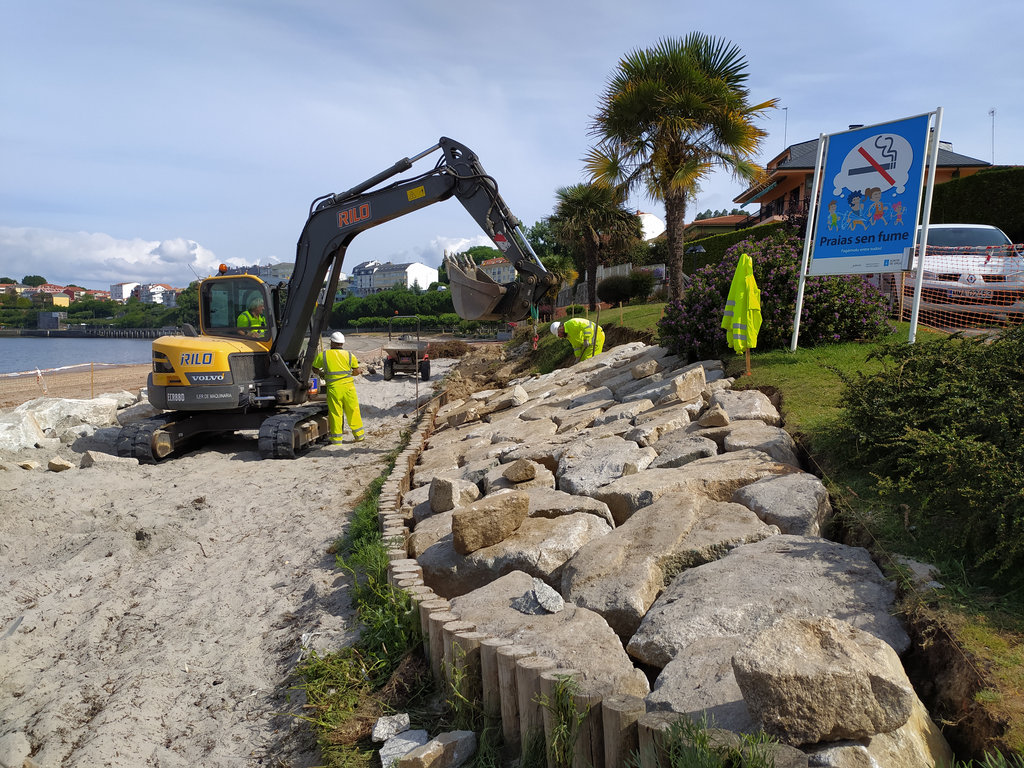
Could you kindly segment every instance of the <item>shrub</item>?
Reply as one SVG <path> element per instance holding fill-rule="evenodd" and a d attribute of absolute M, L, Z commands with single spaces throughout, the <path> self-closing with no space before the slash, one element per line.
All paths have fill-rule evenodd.
<path fill-rule="evenodd" d="M 444 313 L 438 316 L 439 324 L 444 328 L 456 328 L 462 319 L 455 313 Z"/>
<path fill-rule="evenodd" d="M 1024 444 L 1020 439 L 1024 426 L 1024 327 L 1016 326 L 995 339 L 952 337 L 918 343 L 885 345 L 871 357 L 880 360 L 883 368 L 877 373 L 845 377 L 842 398 L 847 443 L 855 450 L 852 459 L 877 476 L 880 493 L 897 504 L 905 503 L 906 514 L 925 555 L 963 561 L 975 576 L 993 583 L 1024 585 Z"/>
<path fill-rule="evenodd" d="M 658 278 L 651 270 L 641 270 L 632 270 L 629 277 L 631 285 L 631 298 L 636 299 L 645 300 L 650 296 L 653 291 Z"/>
<path fill-rule="evenodd" d="M 633 287 L 629 276 L 623 275 L 617 275 L 606 278 L 597 284 L 596 290 L 599 301 L 614 305 L 627 302 L 633 297 Z"/>
<path fill-rule="evenodd" d="M 747 252 L 752 258 L 755 279 L 760 290 L 762 323 L 756 344 L 760 350 L 787 347 L 792 337 L 802 240 L 781 230 L 767 239 L 741 241 L 729 249 L 721 262 L 703 267 L 694 274 L 680 301 L 669 302 L 658 326 L 660 343 L 674 353 L 695 360 L 720 356 L 728 348 L 721 322 L 730 286 L 740 255 Z M 859 275 L 841 275 L 807 278 L 801 317 L 800 342 L 806 346 L 857 339 L 876 339 L 889 332 L 884 296 Z"/>
<path fill-rule="evenodd" d="M 358 329 L 387 328 L 387 318 L 381 317 L 359 317 L 350 321 L 350 325 Z"/>

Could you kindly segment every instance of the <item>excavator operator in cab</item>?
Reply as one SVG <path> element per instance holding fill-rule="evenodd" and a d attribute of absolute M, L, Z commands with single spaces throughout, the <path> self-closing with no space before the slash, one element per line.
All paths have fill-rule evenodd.
<path fill-rule="evenodd" d="M 603 329 L 594 322 L 581 318 L 573 318 L 564 322 L 553 322 L 550 327 L 551 333 L 558 338 L 568 338 L 572 347 L 577 362 L 591 358 L 603 351 L 605 336 Z"/>
<path fill-rule="evenodd" d="M 266 328 L 265 305 L 264 299 L 258 294 L 254 294 L 248 301 L 248 308 L 238 315 L 236 324 L 237 328 L 242 330 L 243 334 L 254 337 L 262 337 L 265 333 Z"/>

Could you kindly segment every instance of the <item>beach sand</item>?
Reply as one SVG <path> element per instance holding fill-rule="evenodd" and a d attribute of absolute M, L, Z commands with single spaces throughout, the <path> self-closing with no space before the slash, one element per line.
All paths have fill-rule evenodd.
<path fill-rule="evenodd" d="M 10 408 L 37 397 L 51 397 L 84 399 L 122 390 L 136 393 L 146 386 L 148 374 L 152 369 L 150 364 L 122 366 L 79 366 L 66 370 L 40 372 L 41 376 L 32 375 L 12 376 L 0 376 L 0 409 Z"/>
<path fill-rule="evenodd" d="M 190 454 L 150 466 L 116 465 L 79 469 L 80 452 L 89 446 L 112 452 L 116 426 L 70 446 L 0 457 L 0 706 L 0 760 L 28 757 L 40 768 L 110 766 L 213 767 L 318 765 L 320 758 L 308 728 L 300 719 L 304 700 L 293 674 L 298 660 L 310 652 L 341 648 L 352 640 L 354 629 L 347 578 L 327 549 L 345 530 L 352 510 L 414 419 L 417 398 L 428 400 L 431 383 L 400 375 L 385 383 L 378 374 L 356 380 L 368 436 L 364 443 L 318 448 L 294 461 L 260 460 L 254 432 L 216 438 Z M 102 370 L 74 394 L 139 389 L 149 365 Z M 31 382 L 3 381 L 3 407 L 38 395 Z M 63 472 L 46 471 L 46 463 L 56 452 L 77 467 Z M 434 360 L 434 382 L 455 365 L 455 360 Z M 32 458 L 41 467 L 23 470 L 17 464 Z M 369 349 L 357 352 L 365 364 L 373 360 Z"/>

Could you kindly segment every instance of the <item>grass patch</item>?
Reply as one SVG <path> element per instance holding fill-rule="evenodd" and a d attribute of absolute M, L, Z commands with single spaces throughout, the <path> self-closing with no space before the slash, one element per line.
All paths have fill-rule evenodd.
<path fill-rule="evenodd" d="M 373 725 L 380 716 L 400 710 L 415 712 L 421 721 L 431 721 L 435 690 L 428 666 L 422 658 L 419 621 L 408 594 L 387 584 L 388 552 L 378 528 L 378 502 L 381 489 L 409 435 L 404 435 L 401 445 L 387 457 L 384 473 L 372 482 L 356 506 L 344 536 L 334 542 L 329 551 L 337 556 L 337 565 L 352 578 L 351 595 L 361 633 L 353 645 L 340 651 L 322 655 L 313 652 L 296 669 L 307 701 L 305 719 L 313 726 L 327 768 L 358 768 L 374 764 L 376 748 L 368 739 Z"/>
<path fill-rule="evenodd" d="M 619 308 L 603 309 L 600 314 L 599 324 L 606 330 L 617 327 L 638 330 L 649 330 L 653 339 L 657 322 L 661 319 L 666 303 L 643 304 L 629 305 Z M 588 313 L 592 316 L 587 319 L 598 319 L 596 313 Z"/>
<path fill-rule="evenodd" d="M 764 734 L 735 734 L 710 728 L 706 717 L 696 720 L 682 716 L 668 727 L 654 749 L 641 756 L 635 754 L 627 764 L 631 768 L 654 766 L 658 768 L 775 768 L 774 752 L 778 741 Z"/>

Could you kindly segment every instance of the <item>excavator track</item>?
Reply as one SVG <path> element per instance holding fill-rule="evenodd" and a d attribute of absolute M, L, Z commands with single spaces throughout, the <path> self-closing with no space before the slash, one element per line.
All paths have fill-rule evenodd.
<path fill-rule="evenodd" d="M 115 450 L 119 457 L 136 459 L 141 463 L 154 464 L 176 450 L 180 451 L 184 441 L 178 440 L 176 445 L 175 436 L 166 429 L 178 420 L 180 414 L 172 413 L 129 424 L 122 428 L 115 442 Z"/>
<path fill-rule="evenodd" d="M 140 463 L 155 464 L 173 455 L 178 455 L 198 447 L 213 436 L 243 430 L 260 430 L 258 445 L 262 457 L 293 458 L 318 439 L 327 437 L 326 406 L 313 406 L 282 411 L 210 412 L 170 412 L 122 427 L 115 444 L 116 454 L 121 457 L 136 458 Z M 264 426 L 271 437 L 268 444 L 264 437 Z"/>
<path fill-rule="evenodd" d="M 322 405 L 299 408 L 276 414 L 266 419 L 260 427 L 258 441 L 259 452 L 262 458 L 285 459 L 293 459 L 310 448 L 314 443 L 326 441 L 328 433 L 327 408 Z"/>

